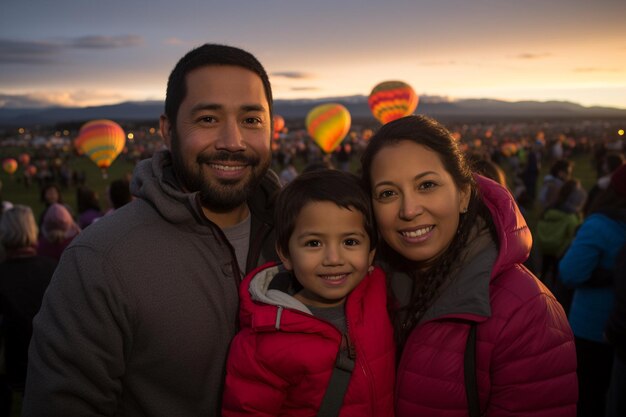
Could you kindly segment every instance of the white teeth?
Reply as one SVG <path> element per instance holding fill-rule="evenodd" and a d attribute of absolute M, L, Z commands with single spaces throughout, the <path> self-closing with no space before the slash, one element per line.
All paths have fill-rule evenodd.
<path fill-rule="evenodd" d="M 211 164 L 210 166 L 215 169 L 226 171 L 235 171 L 240 170 L 244 168 L 243 166 L 227 166 L 223 165 Z"/>
<path fill-rule="evenodd" d="M 338 275 L 323 275 L 320 277 L 326 280 L 333 281 L 340 280 L 344 278 L 346 274 L 342 274 Z"/>
<path fill-rule="evenodd" d="M 414 238 L 419 237 L 431 231 L 434 226 L 429 226 L 429 227 L 418 229 L 414 231 L 406 232 L 402 232 L 402 235 L 410 238 Z"/>

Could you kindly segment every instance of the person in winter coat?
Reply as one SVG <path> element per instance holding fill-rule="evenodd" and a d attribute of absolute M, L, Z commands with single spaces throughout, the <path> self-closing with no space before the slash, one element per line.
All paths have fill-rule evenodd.
<path fill-rule="evenodd" d="M 561 188 L 565 181 L 571 178 L 573 167 L 573 163 L 566 159 L 559 159 L 554 162 L 550 168 L 549 174 L 544 177 L 541 189 L 540 189 L 538 198 L 540 205 L 543 210 L 553 206 L 558 196 L 560 188 Z"/>
<path fill-rule="evenodd" d="M 41 228 L 41 232 L 37 247 L 38 254 L 42 256 L 47 256 L 59 261 L 63 252 L 81 231 L 80 227 L 77 225 L 68 209 L 64 205 L 57 203 L 53 203 L 46 211 Z"/>
<path fill-rule="evenodd" d="M 562 308 L 547 288 L 521 264 L 527 258 L 531 244 L 530 232 L 511 195 L 504 187 L 479 175 L 473 176 L 457 144 L 447 129 L 434 120 L 423 116 L 407 116 L 384 125 L 370 140 L 362 158 L 363 183 L 369 188 L 381 241 L 378 248 L 378 258 L 391 283 L 393 318 L 401 354 L 397 371 L 395 404 L 397 416 L 461 417 L 468 416 L 575 416 L 577 398 L 576 363 L 573 336 Z"/>
<path fill-rule="evenodd" d="M 268 169 L 271 162 L 272 93 L 267 74 L 256 58 L 244 50 L 224 45 L 206 44 L 190 51 L 178 62 L 169 77 L 164 111 L 159 128 L 168 148 L 137 164 L 130 188 L 136 199 L 87 227 L 64 252 L 34 322 L 22 416 L 219 416 L 228 347 L 237 330 L 238 290 L 243 274 L 277 257 L 273 229 L 273 201 L 280 187 L 277 175 Z"/>
<path fill-rule="evenodd" d="M 606 398 L 609 387 L 614 353 L 613 348 L 605 338 L 604 331 L 610 316 L 615 301 L 615 291 L 612 282 L 600 283 L 593 281 L 594 272 L 599 268 L 612 270 L 617 262 L 619 250 L 626 242 L 626 163 L 613 173 L 608 189 L 597 196 L 590 211 L 590 215 L 583 222 L 570 246 L 559 263 L 559 279 L 567 286 L 574 289 L 569 315 L 569 321 L 575 336 L 578 365 L 579 393 L 578 417 L 605 416 Z"/>
<path fill-rule="evenodd" d="M 393 416 L 393 397 L 395 354 L 392 326 L 387 313 L 385 277 L 381 270 L 372 266 L 376 236 L 368 197 L 355 176 L 340 171 L 324 170 L 300 175 L 283 190 L 277 199 L 276 216 L 277 250 L 283 265 L 270 264 L 256 270 L 245 279 L 240 290 L 241 303 L 240 320 L 241 330 L 232 343 L 228 360 L 222 416 L 305 416 L 378 417 Z"/>
<path fill-rule="evenodd" d="M 0 216 L 0 243 L 6 249 L 7 257 L 0 265 L 0 332 L 0 336 L 4 342 L 4 351 L 2 367 L 6 370 L 7 382 L 13 391 L 23 394 L 27 367 L 28 348 L 32 332 L 32 319 L 40 308 L 43 296 L 57 265 L 57 261 L 49 257 L 38 255 L 36 249 L 38 229 L 31 207 L 17 204 Z"/>
<path fill-rule="evenodd" d="M 582 208 L 587 195 L 577 179 L 568 179 L 562 186 L 553 205 L 543 212 L 537 224 L 536 231 L 537 243 L 542 255 L 542 267 L 539 277 L 550 289 L 554 285 L 558 272 L 558 262 L 573 239 L 578 227 L 582 222 Z"/>

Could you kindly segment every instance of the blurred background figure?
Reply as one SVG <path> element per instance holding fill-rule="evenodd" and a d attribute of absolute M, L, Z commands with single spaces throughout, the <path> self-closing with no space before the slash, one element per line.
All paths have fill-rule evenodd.
<path fill-rule="evenodd" d="M 38 251 L 40 255 L 50 257 L 59 260 L 63 251 L 80 231 L 80 229 L 65 206 L 57 203 L 50 206 L 45 214 L 41 228 L 41 233 L 38 245 Z"/>
<path fill-rule="evenodd" d="M 60 187 L 55 183 L 48 183 L 42 187 L 40 194 L 40 200 L 44 206 L 43 210 L 40 215 L 38 223 L 39 227 L 41 228 L 46 212 L 50 206 L 57 203 L 64 205 Z"/>
<path fill-rule="evenodd" d="M 569 321 L 575 337 L 578 366 L 577 372 L 579 385 L 578 417 L 590 417 L 605 416 L 606 399 L 611 375 L 613 356 L 613 348 L 605 339 L 604 331 L 614 305 L 615 293 L 611 280 L 595 279 L 596 276 L 605 276 L 601 271 L 614 271 L 620 249 L 626 244 L 626 164 L 622 164 L 613 174 L 608 188 L 599 194 L 590 210 L 590 214 L 581 225 L 572 243 L 559 264 L 559 278 L 567 286 L 575 288 L 569 314 Z"/>
<path fill-rule="evenodd" d="M 566 159 L 557 159 L 552 165 L 550 169 L 549 174 L 545 176 L 543 182 L 539 195 L 539 201 L 542 210 L 546 210 L 548 208 L 553 206 L 557 198 L 560 189 L 564 182 L 568 180 L 571 176 L 573 168 L 573 163 Z"/>
<path fill-rule="evenodd" d="M 81 229 L 83 229 L 90 225 L 95 219 L 104 216 L 100 206 L 98 194 L 93 190 L 85 186 L 79 186 L 76 191 L 77 204 L 78 220 L 78 224 Z"/>
<path fill-rule="evenodd" d="M 568 179 L 560 189 L 556 199 L 541 215 L 536 227 L 536 241 L 542 256 L 540 279 L 554 292 L 554 282 L 558 274 L 558 263 L 575 236 L 576 230 L 582 222 L 582 207 L 586 200 L 586 192 L 577 179 Z M 567 313 L 567 304 L 560 300 Z"/>
<path fill-rule="evenodd" d="M 285 167 L 280 173 L 279 178 L 282 186 L 286 185 L 298 176 L 298 172 L 292 162 L 289 162 Z"/>
<path fill-rule="evenodd" d="M 589 214 L 589 210 L 593 204 L 594 200 L 600 192 L 607 189 L 610 183 L 612 174 L 624 163 L 624 156 L 620 153 L 609 153 L 611 154 L 606 154 L 602 157 L 602 161 L 600 165 L 600 174 L 598 177 L 597 181 L 590 190 L 588 197 L 583 209 L 583 213 L 585 217 Z"/>
<path fill-rule="evenodd" d="M 3 379 L 1 413 L 10 410 L 12 391 L 23 395 L 27 364 L 27 351 L 32 332 L 32 319 L 40 308 L 44 292 L 50 281 L 56 266 L 56 261 L 49 257 L 38 256 L 36 249 L 37 244 L 38 228 L 31 208 L 23 205 L 17 205 L 3 213 L 0 219 L 0 241 L 6 252 L 6 258 L 0 265 L 0 311 L 1 321 L 0 332 L 4 346 L 4 367 L 6 374 Z"/>
<path fill-rule="evenodd" d="M 105 214 L 107 215 L 113 212 L 119 208 L 132 201 L 133 197 L 130 191 L 130 185 L 127 179 L 123 178 L 112 181 L 107 190 L 107 196 L 109 204 L 109 208 Z"/>
<path fill-rule="evenodd" d="M 501 185 L 508 188 L 506 179 L 506 175 L 502 168 L 498 165 L 492 161 L 486 158 L 476 154 L 471 154 L 469 158 L 470 165 L 473 172 L 491 179 L 495 181 Z"/>

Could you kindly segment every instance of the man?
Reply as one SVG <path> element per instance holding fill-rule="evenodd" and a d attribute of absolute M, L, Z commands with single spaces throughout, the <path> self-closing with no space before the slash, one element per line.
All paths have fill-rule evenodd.
<path fill-rule="evenodd" d="M 140 162 L 134 172 L 131 188 L 136 199 L 91 226 L 64 253 L 34 324 L 34 333 L 31 343 L 23 416 L 218 416 L 228 346 L 235 333 L 238 304 L 238 286 L 243 273 L 268 260 L 276 259 L 272 220 L 273 198 L 279 187 L 277 176 L 269 170 L 272 109 L 272 94 L 267 74 L 256 58 L 242 50 L 228 46 L 207 44 L 191 51 L 179 61 L 169 77 L 164 115 L 160 119 L 160 130 L 170 151 L 157 152 L 151 159 Z"/>

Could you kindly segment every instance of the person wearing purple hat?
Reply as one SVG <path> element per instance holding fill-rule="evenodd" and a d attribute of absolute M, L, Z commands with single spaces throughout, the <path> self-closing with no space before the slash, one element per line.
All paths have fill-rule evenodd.
<path fill-rule="evenodd" d="M 58 203 L 53 203 L 46 211 L 41 228 L 41 235 L 39 239 L 37 250 L 41 256 L 47 256 L 59 260 L 63 251 L 82 230 L 75 222 L 67 208 L 63 205 Z"/>
<path fill-rule="evenodd" d="M 613 308 L 615 299 L 615 291 L 612 283 L 597 283 L 593 278 L 598 270 L 614 270 L 620 249 L 626 244 L 626 164 L 622 164 L 612 175 L 609 187 L 596 197 L 588 216 L 579 229 L 571 245 L 559 263 L 559 279 L 567 286 L 575 288 L 569 315 L 569 321 L 575 336 L 578 364 L 579 392 L 578 417 L 605 416 L 606 398 L 610 382 L 614 350 L 605 338 L 604 331 Z"/>

